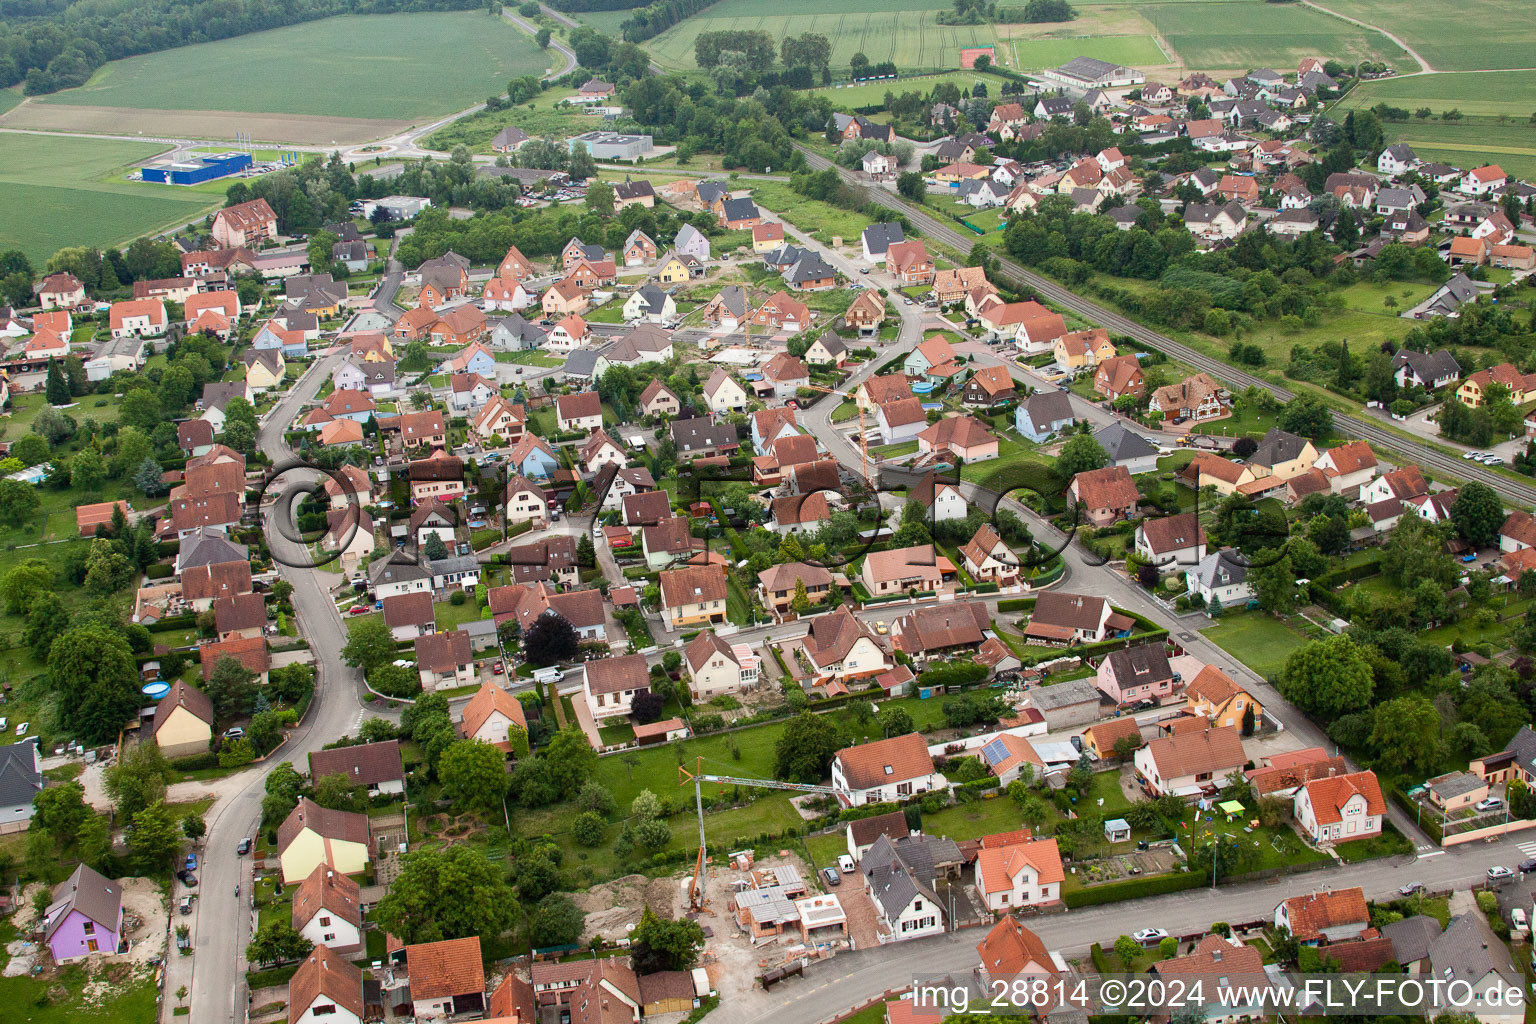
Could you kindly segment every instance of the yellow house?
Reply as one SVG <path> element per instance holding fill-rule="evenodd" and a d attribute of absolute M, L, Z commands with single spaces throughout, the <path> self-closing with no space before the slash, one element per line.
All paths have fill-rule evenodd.
<path fill-rule="evenodd" d="M 697 624 L 721 623 L 725 622 L 727 588 L 724 567 L 716 565 L 694 566 L 662 572 L 660 576 L 661 600 L 663 615 L 669 629 L 678 629 Z"/>
<path fill-rule="evenodd" d="M 250 349 L 241 357 L 247 368 L 246 380 L 247 386 L 254 394 L 277 387 L 284 381 L 286 365 L 280 349 Z"/>
<path fill-rule="evenodd" d="M 1320 455 L 1310 440 L 1276 428 L 1271 428 L 1260 443 L 1258 448 L 1247 462 L 1254 479 L 1273 478 L 1284 481 L 1300 475 L 1313 467 Z"/>
<path fill-rule="evenodd" d="M 289 884 L 303 881 L 322 863 L 342 874 L 351 875 L 364 871 L 369 863 L 369 829 L 367 816 L 359 813 L 326 809 L 305 796 L 283 822 L 278 831 L 278 845 L 283 881 Z"/>
<path fill-rule="evenodd" d="M 154 718 L 153 733 L 156 744 L 168 759 L 207 753 L 211 741 L 214 716 L 211 700 L 206 694 L 178 680 L 157 705 Z"/>
<path fill-rule="evenodd" d="M 687 264 L 675 254 L 670 254 L 658 264 L 655 273 L 655 279 L 664 284 L 676 284 L 685 283 L 690 280 L 690 273 Z"/>
<path fill-rule="evenodd" d="M 1117 352 L 1106 330 L 1098 328 L 1087 330 L 1071 332 L 1056 339 L 1053 345 L 1053 354 L 1058 365 L 1067 370 L 1091 368 L 1115 356 Z"/>
<path fill-rule="evenodd" d="M 1509 388 L 1511 400 L 1517 407 L 1526 401 L 1526 378 L 1511 363 L 1502 363 L 1490 368 L 1478 371 L 1466 377 L 1457 391 L 1457 397 L 1469 407 L 1476 408 L 1483 404 L 1485 391 L 1491 383 L 1499 383 Z"/>
<path fill-rule="evenodd" d="M 1211 485 L 1219 495 L 1228 496 L 1235 492 L 1240 486 L 1254 481 L 1255 477 L 1250 468 L 1243 464 L 1230 461 L 1214 454 L 1202 452 L 1197 454 L 1179 475 L 1195 489 Z"/>
<path fill-rule="evenodd" d="M 1222 671 L 1214 666 L 1206 666 L 1195 677 L 1186 690 L 1187 711 L 1209 718 L 1212 727 L 1227 727 L 1242 728 L 1250 708 L 1255 722 L 1262 718 L 1263 705 Z"/>

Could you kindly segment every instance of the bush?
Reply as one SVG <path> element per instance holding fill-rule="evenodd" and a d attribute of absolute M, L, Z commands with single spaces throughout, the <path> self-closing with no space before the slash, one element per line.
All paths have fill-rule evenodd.
<path fill-rule="evenodd" d="M 998 612 L 1014 612 L 1023 611 L 1033 607 L 1035 602 L 1034 599 L 1011 599 L 998 602 L 997 608 Z"/>
<path fill-rule="evenodd" d="M 219 756 L 211 753 L 192 755 L 171 760 L 169 764 L 172 769 L 181 772 L 188 772 L 219 767 Z"/>
<path fill-rule="evenodd" d="M 450 598 L 450 604 L 454 606 L 462 606 L 467 600 L 466 595 L 462 589 L 453 592 Z"/>
<path fill-rule="evenodd" d="M 1197 888 L 1203 884 L 1203 876 L 1192 872 L 1181 872 L 1106 884 L 1062 894 L 1063 900 L 1069 909 L 1093 906 Z"/>

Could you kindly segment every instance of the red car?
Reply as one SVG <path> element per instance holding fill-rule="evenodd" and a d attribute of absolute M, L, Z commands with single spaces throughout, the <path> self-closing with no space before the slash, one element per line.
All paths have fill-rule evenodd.
<path fill-rule="evenodd" d="M 365 614 L 371 609 L 365 605 L 354 605 L 351 609 L 350 607 L 348 614 L 355 615 Z"/>
<path fill-rule="evenodd" d="M 492 670 L 494 675 L 503 675 L 505 671 L 503 663 L 498 661 L 493 664 L 493 668 Z"/>

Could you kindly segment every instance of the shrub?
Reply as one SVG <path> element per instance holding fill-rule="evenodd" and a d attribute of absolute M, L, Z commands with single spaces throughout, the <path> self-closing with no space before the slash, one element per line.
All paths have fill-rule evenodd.
<path fill-rule="evenodd" d="M 461 589 L 453 592 L 450 598 L 450 604 L 454 606 L 462 606 L 467 600 L 465 592 Z"/>

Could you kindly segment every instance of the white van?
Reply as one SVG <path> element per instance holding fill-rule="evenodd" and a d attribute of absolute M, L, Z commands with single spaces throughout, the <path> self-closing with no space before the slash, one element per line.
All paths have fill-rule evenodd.
<path fill-rule="evenodd" d="M 563 676 L 562 670 L 557 667 L 547 667 L 536 669 L 533 676 L 536 682 L 547 685 L 559 682 Z"/>
<path fill-rule="evenodd" d="M 1529 935 L 1530 927 L 1526 912 L 1523 908 L 1515 908 L 1510 912 L 1511 936 L 1518 941 L 1522 941 Z"/>

